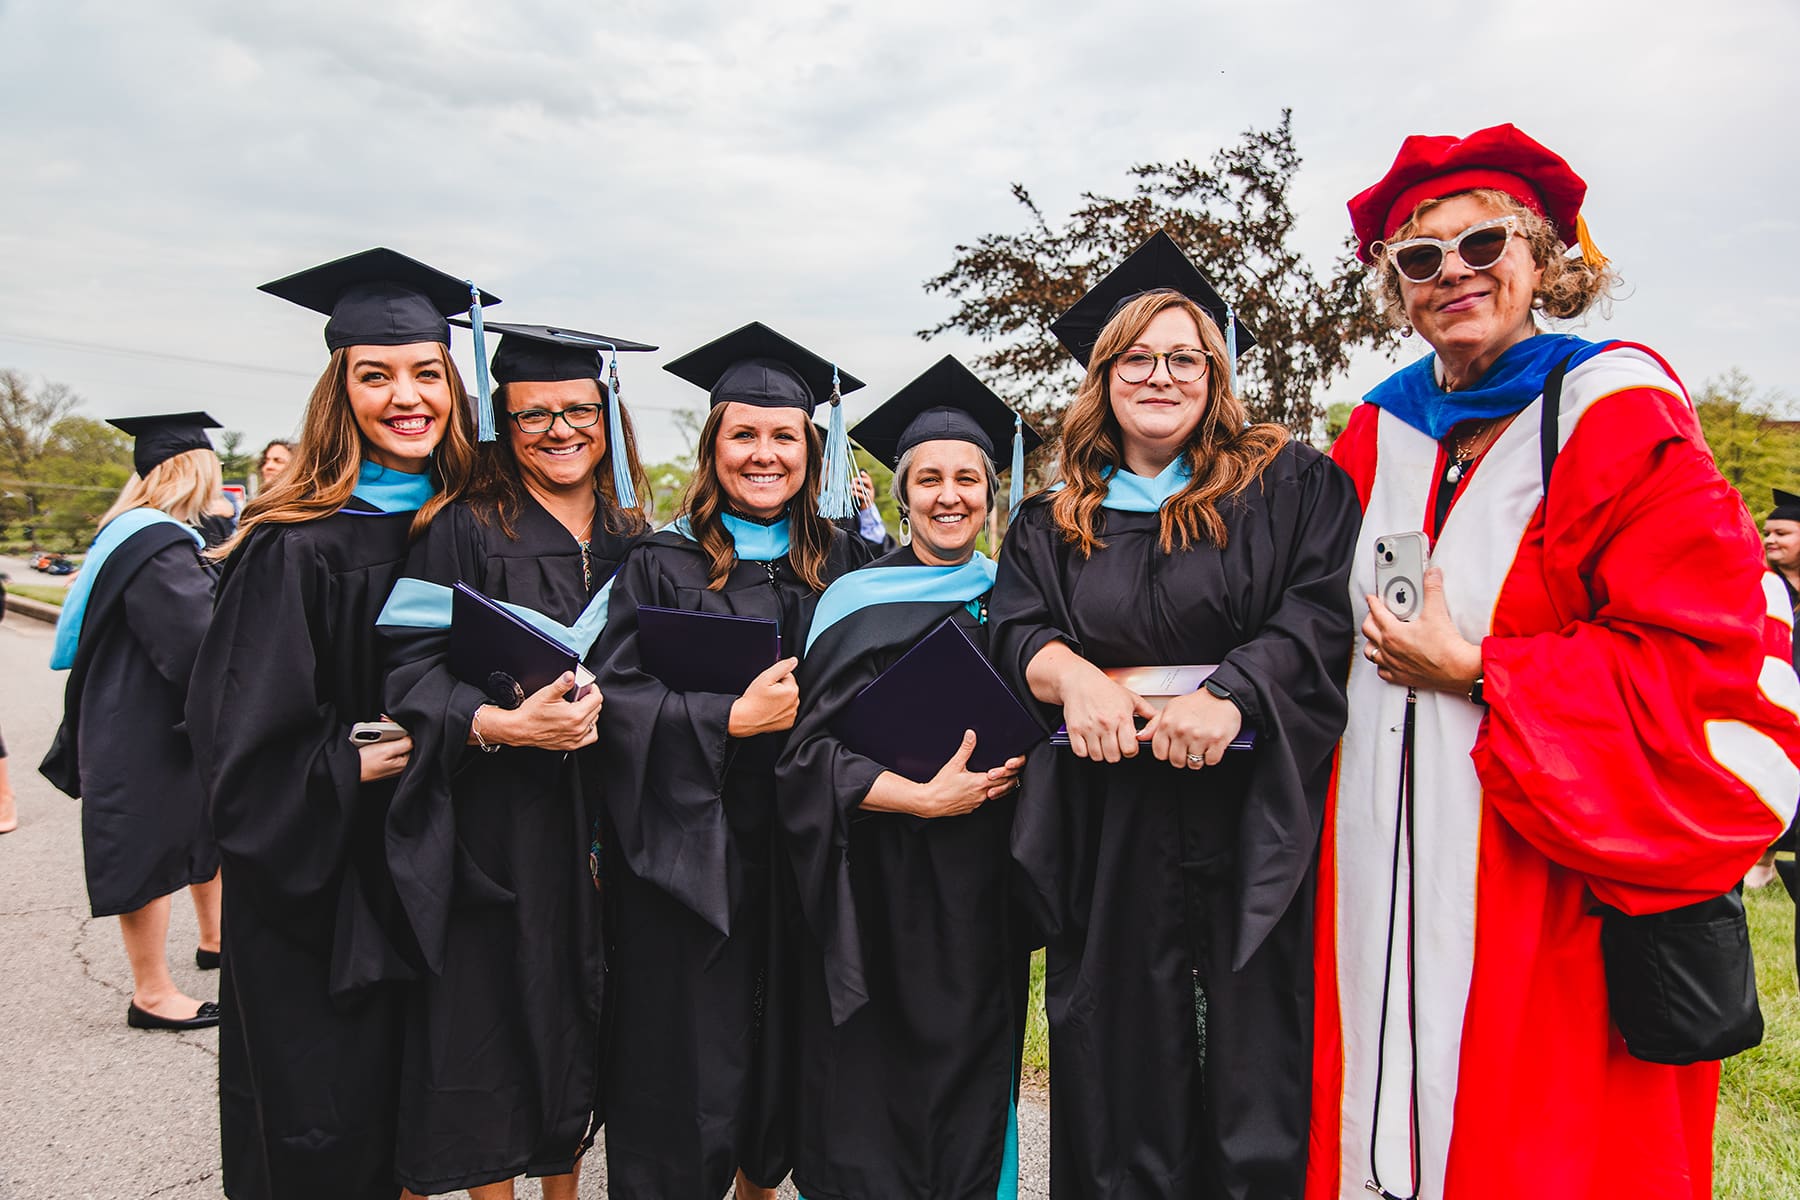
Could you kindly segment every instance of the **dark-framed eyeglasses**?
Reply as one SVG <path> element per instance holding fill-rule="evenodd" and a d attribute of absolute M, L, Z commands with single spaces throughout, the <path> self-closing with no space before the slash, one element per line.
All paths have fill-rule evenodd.
<path fill-rule="evenodd" d="M 561 410 L 527 409 L 507 414 L 521 432 L 531 434 L 541 434 L 551 430 L 559 416 L 571 430 L 592 427 L 599 422 L 603 414 L 603 406 L 595 403 L 585 403 L 570 406 Z"/>
<path fill-rule="evenodd" d="M 1442 273 L 1448 251 L 1455 251 L 1462 262 L 1473 270 L 1489 270 L 1503 257 L 1518 226 L 1517 216 L 1510 214 L 1473 224 L 1449 240 L 1425 237 L 1410 238 L 1388 245 L 1382 250 L 1402 276 L 1414 283 L 1429 283 Z"/>
<path fill-rule="evenodd" d="M 1140 384 L 1148 381 L 1155 372 L 1158 359 L 1163 361 L 1172 380 L 1178 383 L 1197 382 L 1206 373 L 1209 357 L 1206 351 L 1195 349 L 1180 349 L 1162 354 L 1132 349 L 1114 357 L 1114 367 L 1121 381 L 1130 384 Z"/>

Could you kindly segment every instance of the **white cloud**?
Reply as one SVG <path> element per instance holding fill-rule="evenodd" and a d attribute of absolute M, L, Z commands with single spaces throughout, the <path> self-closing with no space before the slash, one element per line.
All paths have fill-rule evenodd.
<path fill-rule="evenodd" d="M 959 340 L 927 348 L 910 335 L 949 310 L 919 287 L 963 241 L 1024 223 L 1007 185 L 1023 181 L 1054 217 L 1089 191 L 1123 190 L 1131 163 L 1206 156 L 1291 105 L 1304 165 L 1293 194 L 1304 248 L 1322 267 L 1345 235 L 1344 200 L 1380 174 L 1407 132 L 1458 132 L 1509 119 L 1563 152 L 1590 181 L 1589 222 L 1634 289 L 1601 333 L 1650 341 L 1695 382 L 1737 364 L 1764 386 L 1787 386 L 1800 364 L 1785 326 L 1800 310 L 1781 252 L 1796 184 L 1795 10 L 1778 0 L 1693 9 L 1666 3 L 1265 3 L 1258 6 L 1126 4 L 733 5 L 445 0 L 416 4 L 13 1 L 0 7 L 1 254 L 12 299 L 0 321 L 0 361 L 73 383 L 102 414 L 203 402 L 254 440 L 289 428 L 322 356 L 317 319 L 253 292 L 257 282 L 366 246 L 385 243 L 477 280 L 509 301 L 496 318 L 557 321 L 662 343 L 656 364 L 747 319 L 762 319 L 842 360 L 870 382 L 870 404 Z M 8 333 L 138 347 L 293 369 L 296 382 L 5 340 Z M 649 363 L 627 362 L 627 391 L 658 454 L 675 447 L 665 410 L 699 396 Z M 1353 394 L 1391 368 L 1371 357 L 1333 394 Z"/>

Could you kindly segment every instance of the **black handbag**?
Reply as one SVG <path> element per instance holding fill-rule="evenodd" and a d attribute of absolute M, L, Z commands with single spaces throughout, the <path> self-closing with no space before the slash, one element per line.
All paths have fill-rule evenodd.
<path fill-rule="evenodd" d="M 1601 916 L 1601 947 L 1611 1017 L 1632 1056 L 1650 1062 L 1681 1065 L 1726 1058 L 1760 1044 L 1765 1028 L 1758 1000 L 1747 921 L 1740 885 L 1722 896 L 1659 913 L 1634 916 L 1604 904 L 1590 910 Z M 1545 384 L 1540 439 L 1543 485 L 1546 495 L 1559 443 L 1560 396 L 1568 358 L 1553 368 Z"/>
<path fill-rule="evenodd" d="M 1652 1063 L 1680 1064 L 1723 1059 L 1760 1044 L 1764 1031 L 1741 887 L 1722 896 L 1654 915 L 1631 916 L 1608 906 L 1601 906 L 1601 946 L 1612 1017 L 1632 1056 Z"/>

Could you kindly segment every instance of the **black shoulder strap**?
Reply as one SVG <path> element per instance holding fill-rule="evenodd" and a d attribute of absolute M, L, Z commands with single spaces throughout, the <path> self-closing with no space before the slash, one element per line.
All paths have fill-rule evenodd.
<path fill-rule="evenodd" d="M 1547 495 L 1552 468 L 1560 448 L 1559 427 L 1562 384 L 1574 354 L 1559 361 L 1547 376 L 1541 400 L 1540 454 L 1541 458 L 1542 490 Z"/>

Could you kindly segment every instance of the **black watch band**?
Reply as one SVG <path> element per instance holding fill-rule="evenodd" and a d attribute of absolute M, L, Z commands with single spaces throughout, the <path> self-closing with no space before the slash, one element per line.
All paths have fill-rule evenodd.
<path fill-rule="evenodd" d="M 1478 676 L 1468 690 L 1467 697 L 1473 703 L 1479 706 L 1487 707 L 1484 690 L 1484 676 Z"/>

